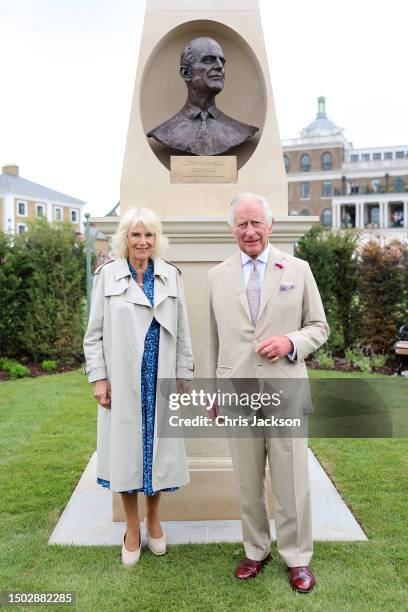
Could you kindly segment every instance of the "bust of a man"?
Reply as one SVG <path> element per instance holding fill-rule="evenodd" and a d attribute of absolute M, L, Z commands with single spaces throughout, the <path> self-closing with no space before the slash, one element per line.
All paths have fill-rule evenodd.
<path fill-rule="evenodd" d="M 241 144 L 253 135 L 259 128 L 242 123 L 228 116 L 218 109 L 215 103 L 215 96 L 222 91 L 224 86 L 225 70 L 225 60 L 223 52 L 220 46 L 215 40 L 205 37 L 200 37 L 194 39 L 185 46 L 182 52 L 180 62 L 180 74 L 187 86 L 188 93 L 186 102 L 181 110 L 175 115 L 149 132 L 147 136 L 155 139 L 170 148 L 192 154 L 199 155 L 215 155 L 223 153 Z"/>

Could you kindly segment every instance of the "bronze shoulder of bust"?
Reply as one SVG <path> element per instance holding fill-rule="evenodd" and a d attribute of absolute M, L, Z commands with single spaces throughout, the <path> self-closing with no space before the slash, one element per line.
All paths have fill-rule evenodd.
<path fill-rule="evenodd" d="M 182 109 L 166 121 L 157 126 L 148 132 L 147 136 L 156 140 L 171 149 L 195 155 L 216 155 L 224 153 L 238 146 L 250 138 L 260 128 L 235 120 L 216 108 L 215 101 L 215 96 L 223 90 L 225 73 L 224 67 L 225 61 L 223 50 L 216 40 L 206 37 L 198 37 L 189 42 L 182 51 L 180 61 L 180 74 L 186 84 L 188 93 L 186 102 Z"/>

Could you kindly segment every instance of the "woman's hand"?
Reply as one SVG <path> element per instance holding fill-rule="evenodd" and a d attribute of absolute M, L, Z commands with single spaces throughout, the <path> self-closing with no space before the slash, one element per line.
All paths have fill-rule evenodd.
<path fill-rule="evenodd" d="M 102 379 L 104 380 L 99 380 L 94 383 L 94 396 L 98 403 L 100 405 L 108 409 L 112 408 L 111 407 L 111 385 L 107 379 Z"/>
<path fill-rule="evenodd" d="M 177 392 L 180 394 L 188 393 L 189 392 L 189 388 L 188 381 L 184 379 L 178 378 L 176 378 L 176 384 Z"/>

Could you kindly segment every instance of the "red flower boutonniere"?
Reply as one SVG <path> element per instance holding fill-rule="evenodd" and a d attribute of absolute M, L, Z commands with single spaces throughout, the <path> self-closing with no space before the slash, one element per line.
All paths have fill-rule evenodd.
<path fill-rule="evenodd" d="M 282 263 L 278 262 L 276 262 L 275 265 L 276 268 L 280 269 L 284 269 L 284 265 Z"/>

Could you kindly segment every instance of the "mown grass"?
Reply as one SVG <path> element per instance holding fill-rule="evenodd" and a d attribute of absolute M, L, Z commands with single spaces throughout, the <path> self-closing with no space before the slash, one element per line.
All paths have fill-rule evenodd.
<path fill-rule="evenodd" d="M 48 538 L 68 500 L 95 446 L 95 411 L 90 389 L 82 373 L 77 371 L 64 374 L 0 383 L 0 590 L 23 591 L 72 591 L 76 593 L 78 610 L 187 610 L 191 611 L 256 610 L 320 610 L 325 611 L 408 610 L 408 439 L 312 439 L 311 445 L 368 536 L 368 542 L 348 543 L 316 543 L 313 565 L 319 583 L 310 595 L 303 596 L 290 591 L 284 566 L 272 544 L 273 559 L 255 581 L 241 583 L 234 579 L 233 571 L 243 552 L 239 544 L 170 546 L 165 558 L 156 558 L 144 551 L 139 565 L 131 570 L 120 566 L 119 547 L 85 547 L 47 546 Z M 37 606 L 36 609 L 57 609 L 61 606 Z"/>

